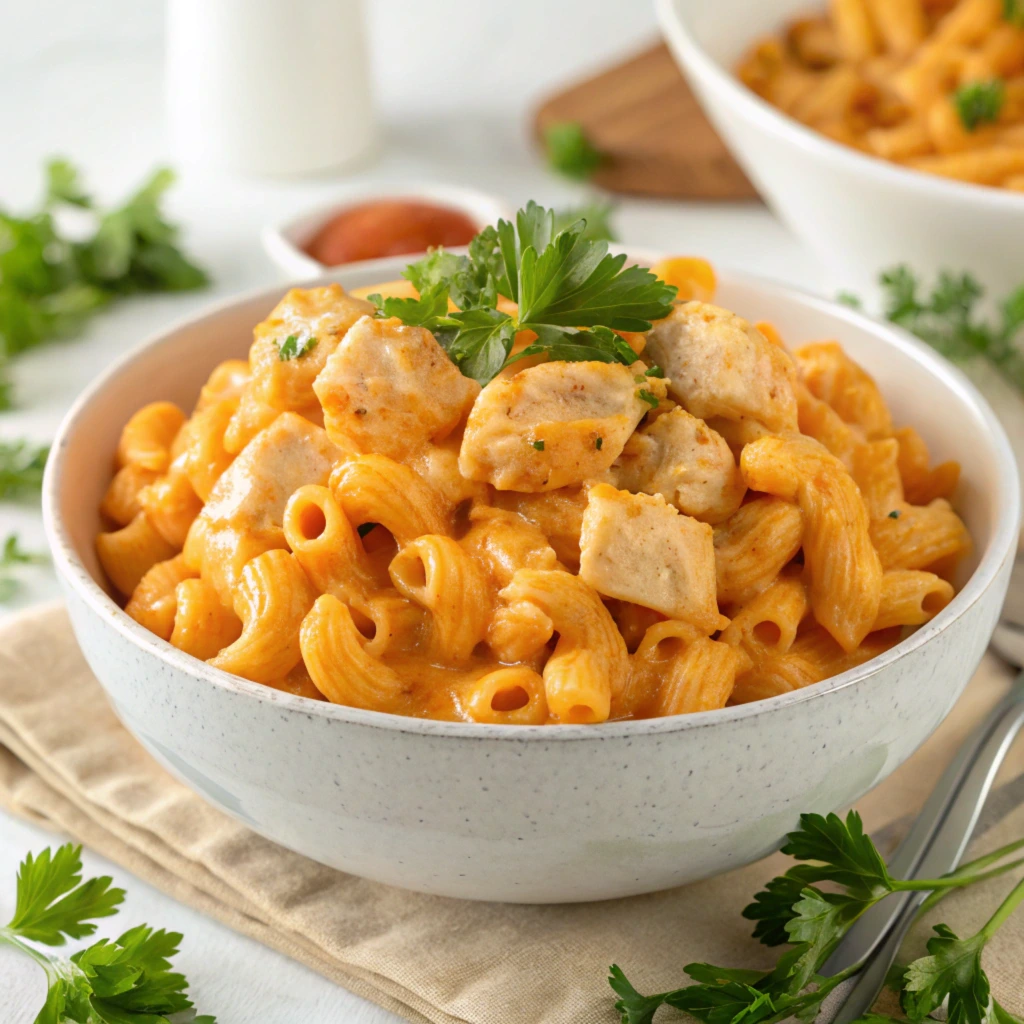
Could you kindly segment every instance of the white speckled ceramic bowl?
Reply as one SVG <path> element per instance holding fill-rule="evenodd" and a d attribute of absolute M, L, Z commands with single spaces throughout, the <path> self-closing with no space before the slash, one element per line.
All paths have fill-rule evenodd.
<path fill-rule="evenodd" d="M 970 184 L 920 172 L 867 155 L 827 138 L 764 101 L 735 78 L 735 64 L 756 41 L 814 8 L 825 10 L 827 0 L 656 0 L 655 6 L 665 38 L 711 121 L 766 201 L 799 238 L 816 253 L 833 289 L 848 289 L 866 298 L 878 296 L 878 272 L 904 262 L 929 281 L 943 270 L 970 271 L 998 301 L 1019 286 L 1024 225 L 1024 195 L 1018 192 Z"/>
<path fill-rule="evenodd" d="M 653 891 L 703 878 L 764 856 L 796 822 L 800 812 L 843 808 L 881 780 L 914 751 L 948 713 L 980 659 L 999 613 L 1016 544 L 1019 507 L 1015 464 L 1002 429 L 978 393 L 959 373 L 917 341 L 844 308 L 771 283 L 725 273 L 717 301 L 749 317 L 772 320 L 791 343 L 836 336 L 877 378 L 900 421 L 916 424 L 940 458 L 959 458 L 965 467 L 959 505 L 977 545 L 960 594 L 934 620 L 886 654 L 852 671 L 800 691 L 756 704 L 695 715 L 593 726 L 509 727 L 416 720 L 309 701 L 225 674 L 176 650 L 131 620 L 107 595 L 92 548 L 120 426 L 142 403 L 167 398 L 190 408 L 208 372 L 219 359 L 245 356 L 253 327 L 279 299 L 280 287 L 243 297 L 158 335 L 110 369 L 75 403 L 55 442 L 43 489 L 47 528 L 76 636 L 122 721 L 161 763 L 205 798 L 265 836 L 326 864 L 382 882 L 448 896 L 520 902 L 588 901 Z M 338 279 L 352 287 L 397 277 L 402 259 L 340 272 Z"/>

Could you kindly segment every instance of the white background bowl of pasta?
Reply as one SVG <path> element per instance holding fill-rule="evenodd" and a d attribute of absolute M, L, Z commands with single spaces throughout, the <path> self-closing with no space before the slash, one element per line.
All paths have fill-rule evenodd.
<path fill-rule="evenodd" d="M 75 404 L 56 439 L 43 491 L 47 528 L 77 639 L 122 721 L 160 762 L 209 801 L 288 848 L 348 872 L 407 888 L 457 897 L 523 902 L 587 901 L 653 891 L 700 879 L 754 860 L 775 848 L 803 811 L 842 809 L 881 780 L 916 749 L 951 709 L 986 647 L 1001 607 L 1016 544 L 1019 504 L 1015 464 L 1004 433 L 984 401 L 962 375 L 912 338 L 839 306 L 774 284 L 725 272 L 717 301 L 749 318 L 771 320 L 791 343 L 835 337 L 876 376 L 899 421 L 917 425 L 938 459 L 957 458 L 965 464 L 957 503 L 976 543 L 959 594 L 929 623 L 877 659 L 817 685 L 763 702 L 692 715 L 589 726 L 498 726 L 404 718 L 308 700 L 224 674 L 170 646 L 128 617 L 106 593 L 93 547 L 120 427 L 143 403 L 166 398 L 190 409 L 210 369 L 220 360 L 246 355 L 253 327 L 276 304 L 280 287 L 248 295 L 159 334 L 105 373 Z M 333 277 L 351 288 L 396 278 L 404 260 L 353 267 Z"/>
<path fill-rule="evenodd" d="M 714 125 L 766 201 L 797 236 L 817 253 L 831 288 L 850 290 L 868 299 L 878 298 L 878 271 L 903 263 L 930 280 L 941 270 L 970 271 L 999 299 L 1021 284 L 1024 249 L 1024 193 L 958 182 L 915 171 L 866 155 L 831 140 L 777 110 L 743 85 L 733 73 L 737 62 L 752 44 L 815 7 L 825 10 L 827 0 L 764 0 L 755 4 L 747 0 L 656 0 L 657 14 L 668 44 Z"/>

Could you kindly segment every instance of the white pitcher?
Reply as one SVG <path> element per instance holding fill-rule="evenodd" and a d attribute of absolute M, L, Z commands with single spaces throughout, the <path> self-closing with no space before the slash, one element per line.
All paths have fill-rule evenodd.
<path fill-rule="evenodd" d="M 375 133 L 362 0 L 168 0 L 166 90 L 172 150 L 177 161 L 240 173 L 290 175 L 325 171 L 356 161 L 372 147 Z"/>

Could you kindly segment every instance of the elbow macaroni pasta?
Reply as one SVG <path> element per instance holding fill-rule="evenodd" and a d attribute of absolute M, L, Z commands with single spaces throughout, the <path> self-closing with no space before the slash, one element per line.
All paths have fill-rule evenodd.
<path fill-rule="evenodd" d="M 697 713 L 783 694 L 862 664 L 938 613 L 954 598 L 952 577 L 971 540 L 950 502 L 960 475 L 956 462 L 933 464 L 926 443 L 912 426 L 896 426 L 873 379 L 832 340 L 810 343 L 792 353 L 771 323 L 750 324 L 710 304 L 716 279 L 705 261 L 681 257 L 659 263 L 657 273 L 681 288 L 676 311 L 645 334 L 623 335 L 635 353 L 664 364 L 664 379 L 640 376 L 647 365 L 523 361 L 481 390 L 457 375 L 429 332 L 378 318 L 367 325 L 366 303 L 338 288 L 294 290 L 258 329 L 249 361 L 231 360 L 214 368 L 190 418 L 168 401 L 145 406 L 126 423 L 100 511 L 106 527 L 96 539 L 99 561 L 130 616 L 161 639 L 217 668 L 284 692 L 370 711 L 502 725 L 595 724 L 610 720 Z M 811 19 L 791 38 L 803 61 L 828 62 L 836 52 L 919 54 L 931 38 L 913 0 L 836 0 L 834 31 Z M 282 332 L 319 337 L 307 354 L 285 361 L 275 345 Z M 822 110 L 857 82 L 836 74 L 827 99 L 806 95 L 804 111 Z M 637 379 L 654 389 L 655 408 L 636 398 Z M 713 364 L 709 380 L 686 368 Z"/>

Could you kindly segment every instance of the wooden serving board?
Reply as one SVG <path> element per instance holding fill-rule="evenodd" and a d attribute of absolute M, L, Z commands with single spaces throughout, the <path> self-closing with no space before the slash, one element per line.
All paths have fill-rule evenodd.
<path fill-rule="evenodd" d="M 671 198 L 728 200 L 753 199 L 758 195 L 707 120 L 666 45 L 660 42 L 618 65 L 574 85 L 545 101 L 536 112 L 534 130 L 542 146 L 544 129 L 555 122 L 579 121 L 593 145 L 607 157 L 592 179 L 594 184 L 614 192 Z"/>

